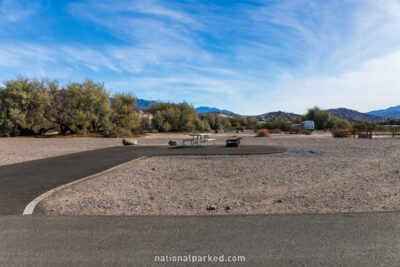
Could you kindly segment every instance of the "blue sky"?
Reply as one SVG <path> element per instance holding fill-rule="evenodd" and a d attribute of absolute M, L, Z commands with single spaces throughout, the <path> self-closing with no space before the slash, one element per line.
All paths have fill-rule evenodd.
<path fill-rule="evenodd" d="M 185 100 L 195 106 L 207 105 L 231 110 L 243 114 L 257 114 L 279 110 L 303 113 L 310 107 L 317 105 L 323 108 L 348 107 L 364 112 L 400 104 L 400 0 L 332 0 L 220 1 L 182 1 L 87 0 L 73 1 L 53 0 L 0 0 L 0 81 L 20 77 L 56 79 L 62 82 L 81 81 L 88 78 L 105 83 L 110 93 L 132 91 L 139 98 L 179 102 Z"/>

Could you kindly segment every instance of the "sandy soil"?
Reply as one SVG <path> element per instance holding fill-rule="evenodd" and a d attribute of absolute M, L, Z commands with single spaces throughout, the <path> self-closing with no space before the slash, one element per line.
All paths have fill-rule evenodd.
<path fill-rule="evenodd" d="M 74 185 L 53 195 L 38 205 L 38 212 L 49 214 L 80 215 L 87 214 L 128 215 L 173 214 L 189 215 L 232 214 L 301 213 L 319 213 L 400 210 L 400 139 L 383 138 L 370 140 L 354 139 L 334 139 L 328 134 L 319 134 L 311 136 L 283 135 L 274 135 L 270 138 L 257 138 L 248 136 L 243 139 L 243 144 L 264 144 L 290 147 L 288 152 L 274 155 L 235 156 L 200 156 L 154 157 L 130 163 L 125 166 L 83 182 Z M 151 141 L 163 142 L 163 137 L 157 137 Z M 218 137 L 218 142 L 222 142 L 225 137 Z"/>

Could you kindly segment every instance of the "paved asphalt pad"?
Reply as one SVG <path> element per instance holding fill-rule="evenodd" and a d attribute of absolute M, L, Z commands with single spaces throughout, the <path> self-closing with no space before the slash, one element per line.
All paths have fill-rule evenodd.
<path fill-rule="evenodd" d="M 166 255 L 173 256 L 184 256 L 189 255 L 204 256 L 245 256 L 245 263 L 226 263 L 222 266 L 400 266 L 400 212 L 386 213 L 333 214 L 319 215 L 210 216 L 74 216 L 70 217 L 58 216 L 0 216 L 0 266 L 178 266 L 194 266 L 189 263 L 176 263 L 158 264 L 154 261 L 156 256 Z M 214 266 L 214 263 L 206 263 L 197 266 Z"/>
<path fill-rule="evenodd" d="M 52 189 L 65 184 L 100 172 L 115 166 L 143 156 L 193 155 L 238 155 L 261 154 L 268 154 L 285 152 L 287 148 L 268 146 L 245 146 L 238 148 L 229 148 L 221 146 L 202 148 L 173 148 L 166 146 L 119 146 L 108 148 L 88 151 L 49 158 L 2 166 L 0 166 L 0 215 L 21 215 L 26 206 L 34 199 L 40 195 Z"/>

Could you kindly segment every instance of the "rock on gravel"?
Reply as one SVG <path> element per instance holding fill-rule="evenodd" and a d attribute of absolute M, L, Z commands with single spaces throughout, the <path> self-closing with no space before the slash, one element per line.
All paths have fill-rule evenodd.
<path fill-rule="evenodd" d="M 133 138 L 128 138 L 130 139 L 123 139 L 122 142 L 123 145 L 138 145 L 138 140 Z"/>
<path fill-rule="evenodd" d="M 177 144 L 178 143 L 174 140 L 169 140 L 168 143 L 168 145 L 172 146 L 176 146 Z"/>

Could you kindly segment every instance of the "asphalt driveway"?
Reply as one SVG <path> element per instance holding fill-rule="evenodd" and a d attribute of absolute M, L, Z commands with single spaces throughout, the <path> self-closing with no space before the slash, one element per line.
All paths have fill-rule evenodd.
<path fill-rule="evenodd" d="M 0 215 L 18 215 L 22 214 L 27 204 L 40 195 L 52 189 L 65 184 L 100 172 L 120 164 L 145 156 L 189 155 L 234 155 L 257 154 L 268 154 L 285 152 L 287 148 L 268 146 L 244 146 L 240 148 L 228 148 L 221 146 L 202 148 L 173 148 L 166 146 L 119 146 L 108 148 L 88 151 L 49 158 L 2 166 L 0 166 Z"/>

